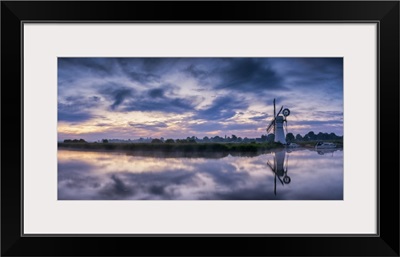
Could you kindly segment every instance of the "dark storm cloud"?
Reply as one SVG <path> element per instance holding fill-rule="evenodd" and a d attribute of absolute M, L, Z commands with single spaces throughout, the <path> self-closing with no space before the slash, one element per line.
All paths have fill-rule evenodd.
<path fill-rule="evenodd" d="M 183 70 L 183 71 L 187 73 L 191 76 L 197 79 L 202 80 L 206 79 L 207 77 L 211 75 L 211 71 L 208 71 L 197 66 L 193 64 L 190 64 L 188 67 Z"/>
<path fill-rule="evenodd" d="M 225 90 L 250 94 L 266 94 L 274 90 L 282 90 L 286 89 L 283 83 L 283 79 L 280 74 L 275 71 L 269 62 L 270 58 L 188 58 L 186 61 L 187 65 L 182 71 L 191 77 L 195 78 L 201 84 L 211 90 Z"/>
<path fill-rule="evenodd" d="M 331 93 L 337 93 L 341 94 L 343 90 L 343 58 L 296 58 L 292 59 L 288 58 L 278 58 L 273 62 L 279 65 L 278 69 L 284 70 L 287 75 L 285 76 L 291 88 L 304 88 L 304 90 L 317 88 L 322 89 L 326 92 Z"/>
<path fill-rule="evenodd" d="M 87 111 L 94 107 L 98 105 L 101 99 L 97 96 L 88 97 L 76 96 L 72 96 L 64 98 L 58 101 L 58 121 L 79 122 L 86 121 L 98 116 L 99 115 L 94 115 Z"/>
<path fill-rule="evenodd" d="M 171 69 L 175 63 L 179 61 L 180 58 L 119 58 L 117 62 L 120 69 L 123 74 L 131 80 L 143 84 L 154 83 L 158 83 L 162 82 L 161 77 Z"/>
<path fill-rule="evenodd" d="M 81 112 L 75 112 L 75 113 L 67 111 L 58 111 L 58 119 L 59 121 L 76 122 L 81 122 L 89 120 L 97 116 L 87 113 Z"/>
<path fill-rule="evenodd" d="M 167 69 L 168 69 L 176 63 L 181 58 L 152 58 L 148 57 L 150 58 L 117 58 L 118 65 L 124 70 L 129 72 L 130 71 L 139 71 L 145 73 L 154 72 L 158 73 Z"/>
<path fill-rule="evenodd" d="M 109 84 L 104 86 L 104 87 L 100 92 L 105 98 L 111 100 L 112 104 L 110 106 L 111 110 L 114 110 L 123 103 L 125 99 L 129 98 L 133 98 L 134 96 L 135 91 L 131 88 L 124 87 L 116 84 Z"/>
<path fill-rule="evenodd" d="M 189 99 L 181 98 L 169 98 L 160 98 L 155 101 L 149 99 L 143 98 L 137 98 L 124 104 L 120 110 L 125 111 L 156 111 L 168 113 L 174 113 L 181 114 L 193 110 L 194 106 L 193 101 Z"/>
<path fill-rule="evenodd" d="M 343 73 L 343 58 L 300 58 L 294 60 L 300 65 L 299 70 L 304 71 L 293 74 L 293 76 L 303 75 L 304 78 L 319 79 L 332 79 L 336 78 L 338 79 L 342 79 Z M 307 72 L 305 74 L 302 72 Z"/>
<path fill-rule="evenodd" d="M 145 84 L 153 82 L 158 82 L 160 81 L 160 77 L 157 75 L 150 73 L 144 73 L 131 71 L 126 73 L 131 80 L 138 82 L 142 84 Z"/>
<path fill-rule="evenodd" d="M 222 67 L 219 71 L 219 74 L 221 78 L 221 82 L 215 86 L 218 89 L 226 89 L 242 91 L 250 93 L 265 92 L 272 89 L 276 90 L 283 89 L 282 78 L 271 68 L 266 59 L 258 58 L 227 58 L 222 60 L 228 65 Z"/>
<path fill-rule="evenodd" d="M 159 83 L 161 79 L 160 76 L 166 72 L 164 67 L 169 61 L 162 58 L 58 58 L 58 83 L 59 87 L 65 87 L 76 81 L 85 80 L 92 78 L 111 78 L 113 77 L 126 78 L 130 81 L 145 85 L 149 83 Z"/>
<path fill-rule="evenodd" d="M 159 78 L 158 73 L 165 70 L 166 66 L 175 62 L 177 58 L 85 58 L 87 57 L 79 58 L 73 58 L 63 57 L 58 59 L 58 67 L 60 71 L 65 72 L 80 71 L 82 72 L 100 76 L 115 75 L 119 72 L 126 75 L 132 79 L 138 81 L 147 82 L 155 80 Z"/>
<path fill-rule="evenodd" d="M 109 76 L 115 75 L 116 71 L 116 60 L 113 58 L 66 58 L 58 58 L 58 74 L 59 82 L 68 81 L 73 81 L 80 78 L 89 76 L 93 77 L 98 77 L 103 78 Z"/>
<path fill-rule="evenodd" d="M 114 102 L 111 106 L 112 109 L 114 109 L 120 105 L 127 97 L 131 97 L 133 92 L 131 89 L 119 89 L 114 91 L 113 92 Z"/>
<path fill-rule="evenodd" d="M 132 99 L 124 104 L 121 108 L 121 110 L 126 111 L 156 111 L 170 113 L 176 113 L 180 114 L 194 110 L 199 98 L 197 97 L 178 97 L 174 90 L 176 86 L 168 84 L 166 85 L 162 85 L 161 87 L 148 90 L 141 94 L 136 96 Z"/>
<path fill-rule="evenodd" d="M 133 111 L 156 111 L 170 113 L 184 113 L 192 110 L 198 101 L 198 97 L 178 97 L 174 91 L 176 86 L 168 84 L 162 85 L 159 87 L 144 91 L 138 92 L 132 88 L 112 83 L 103 85 L 101 90 L 99 92 L 102 96 L 110 101 L 110 110 L 115 111 L 122 111 L 126 112 Z"/>
<path fill-rule="evenodd" d="M 148 92 L 148 96 L 152 97 L 153 98 L 163 98 L 164 96 L 164 90 L 160 88 L 155 88 L 157 89 L 153 89 Z"/>
<path fill-rule="evenodd" d="M 248 103 L 243 100 L 242 101 L 237 98 L 234 98 L 230 96 L 222 96 L 224 97 L 219 97 L 214 100 L 211 105 L 208 106 L 204 109 L 198 111 L 194 117 L 195 119 L 214 120 L 225 120 L 235 116 L 237 112 L 242 111 L 247 109 Z"/>

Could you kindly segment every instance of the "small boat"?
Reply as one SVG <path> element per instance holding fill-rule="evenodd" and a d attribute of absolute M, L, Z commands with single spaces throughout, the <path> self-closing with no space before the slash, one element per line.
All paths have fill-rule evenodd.
<path fill-rule="evenodd" d="M 315 146 L 316 149 L 325 149 L 336 148 L 336 144 L 329 142 L 318 142 Z"/>
<path fill-rule="evenodd" d="M 286 147 L 287 146 L 289 148 L 297 148 L 301 145 L 299 145 L 295 143 L 287 143 Z"/>

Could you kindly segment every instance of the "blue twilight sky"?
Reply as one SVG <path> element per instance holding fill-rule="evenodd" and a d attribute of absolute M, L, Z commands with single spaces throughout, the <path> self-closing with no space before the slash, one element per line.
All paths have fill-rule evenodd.
<path fill-rule="evenodd" d="M 90 141 L 100 140 L 104 138 L 133 139 L 144 137 L 185 138 L 189 136 L 220 136 L 261 137 L 273 116 L 273 100 L 275 97 L 278 110 L 282 105 L 292 111 L 288 119 L 288 132 L 304 135 L 310 131 L 343 134 L 343 58 L 338 58 L 58 58 L 58 140 L 80 138 Z"/>

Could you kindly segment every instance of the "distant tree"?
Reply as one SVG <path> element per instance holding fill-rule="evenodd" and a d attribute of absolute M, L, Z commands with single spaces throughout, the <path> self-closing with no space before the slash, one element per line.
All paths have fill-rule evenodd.
<path fill-rule="evenodd" d="M 329 134 L 327 133 L 325 133 L 319 132 L 316 137 L 317 137 L 317 140 L 329 140 L 330 138 Z"/>
<path fill-rule="evenodd" d="M 186 140 L 188 143 L 196 143 L 196 141 L 198 138 L 194 136 L 190 137 L 187 137 Z"/>
<path fill-rule="evenodd" d="M 308 139 L 311 140 L 317 140 L 317 138 L 314 132 L 312 131 L 308 132 L 305 136 L 306 138 L 306 135 Z"/>
<path fill-rule="evenodd" d="M 71 143 L 73 141 L 69 139 L 66 139 L 65 141 L 64 139 L 64 143 Z"/>
<path fill-rule="evenodd" d="M 81 143 L 85 143 L 87 142 L 83 139 L 79 139 L 79 142 Z"/>
<path fill-rule="evenodd" d="M 205 142 L 209 142 L 211 140 L 206 136 L 204 137 L 203 138 L 204 143 Z"/>
<path fill-rule="evenodd" d="M 303 137 L 299 134 L 297 134 L 295 138 L 296 138 L 297 141 L 302 141 L 303 139 Z"/>
<path fill-rule="evenodd" d="M 266 136 L 268 135 L 262 135 L 261 137 L 261 141 L 264 142 L 266 142 L 268 137 Z"/>
<path fill-rule="evenodd" d="M 286 136 L 286 141 L 289 142 L 293 142 L 295 138 L 293 134 L 294 133 L 287 133 Z"/>
<path fill-rule="evenodd" d="M 275 135 L 273 134 L 268 134 L 267 138 L 267 142 L 270 142 L 271 143 L 275 141 Z"/>
<path fill-rule="evenodd" d="M 159 139 L 155 138 L 156 139 L 152 139 L 151 143 L 163 143 L 163 141 Z"/>
<path fill-rule="evenodd" d="M 232 135 L 231 139 L 233 140 L 231 141 L 235 141 L 234 142 L 238 140 L 236 139 L 238 139 L 236 135 Z"/>
<path fill-rule="evenodd" d="M 330 133 L 329 135 L 329 139 L 334 140 L 338 140 L 343 138 L 339 136 L 338 136 L 334 133 Z"/>
<path fill-rule="evenodd" d="M 172 139 L 168 139 L 164 142 L 167 143 L 174 143 L 176 142 Z"/>
<path fill-rule="evenodd" d="M 107 143 L 110 142 L 106 139 L 102 139 L 102 143 Z"/>
<path fill-rule="evenodd" d="M 223 140 L 224 139 L 218 136 L 216 136 L 210 139 L 212 140 L 210 141 L 215 142 L 222 142 Z"/>

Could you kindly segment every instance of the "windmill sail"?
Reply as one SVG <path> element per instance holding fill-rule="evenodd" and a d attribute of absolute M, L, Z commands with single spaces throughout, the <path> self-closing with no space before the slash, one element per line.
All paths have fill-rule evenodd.
<path fill-rule="evenodd" d="M 269 134 L 272 129 L 273 127 L 274 131 L 275 134 L 276 129 L 276 120 L 279 115 L 281 112 L 283 108 L 283 106 L 282 106 L 279 111 L 277 115 L 275 115 L 273 119 L 271 121 L 266 130 L 267 130 L 267 131 Z M 274 105 L 274 109 L 275 111 L 275 107 Z"/>
<path fill-rule="evenodd" d="M 269 125 L 266 130 L 269 134 L 272 129 L 273 128 L 275 127 L 275 119 L 273 119 Z"/>

